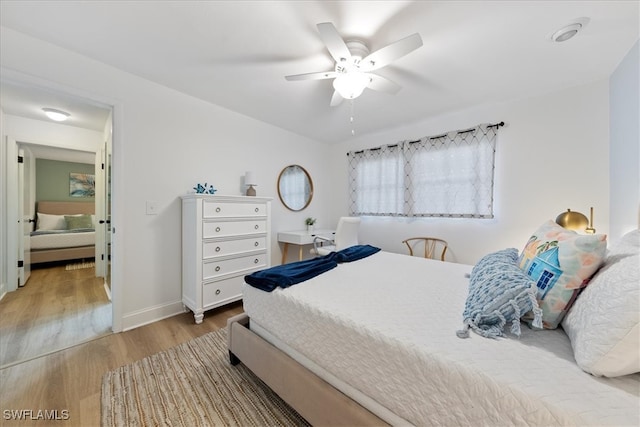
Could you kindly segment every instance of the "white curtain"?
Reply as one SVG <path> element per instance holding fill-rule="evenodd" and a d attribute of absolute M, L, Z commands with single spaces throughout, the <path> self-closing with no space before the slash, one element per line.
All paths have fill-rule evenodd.
<path fill-rule="evenodd" d="M 401 184 L 404 180 L 404 162 L 402 148 L 398 145 L 392 145 L 366 150 L 350 155 L 351 164 L 350 172 L 352 207 L 357 206 L 357 215 L 380 215 L 391 216 L 402 215 L 404 211 L 404 190 Z"/>
<path fill-rule="evenodd" d="M 425 137 L 416 141 L 404 141 L 394 145 L 359 151 L 349 152 L 351 209 L 351 215 L 414 216 L 493 218 L 493 183 L 496 140 L 498 125 L 480 125 L 472 129 L 452 132 L 432 137 Z"/>

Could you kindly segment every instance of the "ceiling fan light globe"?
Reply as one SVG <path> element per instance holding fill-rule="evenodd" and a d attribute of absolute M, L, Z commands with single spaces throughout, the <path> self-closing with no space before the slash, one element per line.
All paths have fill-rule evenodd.
<path fill-rule="evenodd" d="M 334 89 L 345 99 L 354 99 L 361 95 L 365 88 L 369 85 L 370 79 L 365 73 L 359 72 L 350 72 L 338 76 L 334 81 L 333 84 Z"/>

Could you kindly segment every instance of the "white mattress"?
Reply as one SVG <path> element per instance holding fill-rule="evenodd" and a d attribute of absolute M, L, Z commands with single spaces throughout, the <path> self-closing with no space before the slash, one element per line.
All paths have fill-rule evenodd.
<path fill-rule="evenodd" d="M 363 260 L 345 264 L 306 282 L 268 293 L 244 284 L 244 308 L 252 321 L 260 325 L 274 341 L 286 343 L 285 349 L 342 382 L 341 390 L 356 400 L 374 402 L 364 405 L 389 422 L 398 423 L 400 419 L 419 425 L 640 425 L 640 374 L 616 378 L 597 378 L 585 373 L 576 365 L 569 340 L 562 330 L 533 332 L 524 327 L 521 338 L 487 339 L 472 333 L 469 339 L 459 339 L 455 333 L 461 326 L 468 281 L 465 276 L 473 266 L 433 261 L 401 255 L 381 252 Z M 398 417 L 390 417 L 374 407 L 387 408 Z"/>
<path fill-rule="evenodd" d="M 32 235 L 30 239 L 32 250 L 51 249 L 55 249 L 75 247 L 90 246 L 95 245 L 95 231 L 89 232 L 60 233 L 44 234 L 40 234 Z"/>

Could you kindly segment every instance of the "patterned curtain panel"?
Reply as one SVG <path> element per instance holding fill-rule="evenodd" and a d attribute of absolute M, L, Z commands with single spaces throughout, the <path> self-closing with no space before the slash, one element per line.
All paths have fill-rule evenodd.
<path fill-rule="evenodd" d="M 480 125 L 472 129 L 423 138 L 416 141 L 404 141 L 397 144 L 348 153 L 350 170 L 350 215 L 400 216 L 417 217 L 450 217 L 493 218 L 493 184 L 495 151 L 498 125 Z"/>

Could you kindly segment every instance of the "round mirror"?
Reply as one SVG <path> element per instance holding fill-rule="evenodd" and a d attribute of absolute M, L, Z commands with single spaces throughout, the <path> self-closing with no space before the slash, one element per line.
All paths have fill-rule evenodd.
<path fill-rule="evenodd" d="M 302 167 L 298 165 L 291 165 L 284 168 L 280 174 L 278 180 L 278 195 L 283 204 L 289 209 L 293 211 L 300 211 L 306 208 L 311 201 L 313 194 L 313 184 L 311 178 L 306 170 Z"/>

